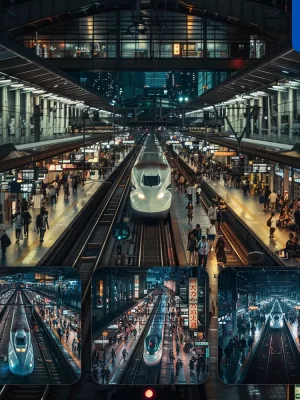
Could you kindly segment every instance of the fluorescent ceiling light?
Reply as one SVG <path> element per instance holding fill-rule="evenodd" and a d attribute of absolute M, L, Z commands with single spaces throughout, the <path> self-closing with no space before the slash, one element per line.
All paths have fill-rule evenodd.
<path fill-rule="evenodd" d="M 15 84 L 11 84 L 10 87 L 17 88 L 25 87 L 24 86 L 24 84 L 16 83 Z"/>
<path fill-rule="evenodd" d="M 0 84 L 3 84 L 9 83 L 13 82 L 9 79 L 1 79 L 0 82 Z"/>
<path fill-rule="evenodd" d="M 33 90 L 33 93 L 37 94 L 41 94 L 46 93 L 46 91 L 37 89 L 38 90 Z"/>
<path fill-rule="evenodd" d="M 31 91 L 36 89 L 33 87 L 24 87 L 23 90 L 26 91 Z"/>

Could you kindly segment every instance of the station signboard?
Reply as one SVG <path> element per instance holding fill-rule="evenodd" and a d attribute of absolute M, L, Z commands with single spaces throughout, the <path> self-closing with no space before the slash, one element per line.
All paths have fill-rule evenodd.
<path fill-rule="evenodd" d="M 216 151 L 214 154 L 214 156 L 236 156 L 236 152 L 234 151 Z"/>
<path fill-rule="evenodd" d="M 36 185 L 33 181 L 32 183 L 21 183 L 20 186 L 20 192 L 23 193 L 31 193 L 35 191 Z"/>
<path fill-rule="evenodd" d="M 34 181 L 35 179 L 35 170 L 33 169 L 25 169 L 23 170 L 19 170 L 17 173 L 17 180 L 20 181 Z"/>
<path fill-rule="evenodd" d="M 196 278 L 189 278 L 188 298 L 189 300 L 189 330 L 194 331 L 198 329 L 198 279 Z"/>
<path fill-rule="evenodd" d="M 109 339 L 97 339 L 99 340 L 94 340 L 94 344 L 108 344 L 109 343 Z"/>
<path fill-rule="evenodd" d="M 195 346 L 208 346 L 209 344 L 209 342 L 205 341 L 196 341 L 195 344 Z"/>
<path fill-rule="evenodd" d="M 254 162 L 256 163 L 252 163 L 252 167 L 251 168 L 253 173 L 269 173 L 271 169 L 271 166 L 267 163 L 262 163 Z"/>

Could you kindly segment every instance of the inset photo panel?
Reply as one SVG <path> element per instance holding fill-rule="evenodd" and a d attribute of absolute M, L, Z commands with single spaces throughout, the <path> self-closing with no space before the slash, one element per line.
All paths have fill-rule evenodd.
<path fill-rule="evenodd" d="M 76 383 L 81 374 L 81 291 L 79 274 L 75 269 L 66 267 L 14 267 L 12 268 L 0 268 L 0 384 L 39 385 L 59 385 Z"/>
<path fill-rule="evenodd" d="M 300 343 L 300 268 L 275 266 L 277 267 L 226 268 L 219 275 L 218 310 L 218 366 L 219 378 L 225 383 L 230 384 L 279 385 L 300 383 L 300 357 L 299 353 Z"/>
<path fill-rule="evenodd" d="M 92 281 L 92 376 L 98 384 L 146 385 L 201 384 L 207 379 L 209 368 L 209 344 L 207 339 L 209 322 L 209 293 L 208 276 L 204 268 L 192 267 L 155 267 L 151 268 L 121 267 L 106 267 L 95 270 Z"/>

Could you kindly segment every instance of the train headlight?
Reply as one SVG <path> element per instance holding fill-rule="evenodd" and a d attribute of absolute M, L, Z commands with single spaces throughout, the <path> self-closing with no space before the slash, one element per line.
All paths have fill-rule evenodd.
<path fill-rule="evenodd" d="M 280 321 L 280 325 L 282 328 L 283 325 L 283 321 Z"/>
<path fill-rule="evenodd" d="M 270 325 L 273 326 L 274 324 L 273 320 L 272 322 L 271 320 Z"/>
<path fill-rule="evenodd" d="M 144 198 L 145 200 L 145 195 L 143 193 L 139 193 L 138 196 L 139 198 L 143 200 Z"/>
<path fill-rule="evenodd" d="M 158 194 L 157 199 L 162 199 L 164 196 L 164 192 L 163 194 L 162 192 Z"/>

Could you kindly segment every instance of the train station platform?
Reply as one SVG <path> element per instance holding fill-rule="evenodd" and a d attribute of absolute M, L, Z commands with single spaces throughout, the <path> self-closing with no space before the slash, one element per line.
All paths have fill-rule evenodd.
<path fill-rule="evenodd" d="M 69 318 L 65 316 L 58 317 L 57 315 L 52 315 L 49 310 L 45 307 L 41 307 L 40 305 L 36 305 L 35 310 L 42 320 L 45 328 L 49 331 L 56 345 L 61 351 L 68 360 L 70 364 L 75 370 L 79 375 L 81 372 L 81 344 L 78 349 L 78 344 L 80 341 L 77 334 L 71 327 L 68 329 L 70 334 L 68 338 L 66 338 L 65 331 L 61 338 L 58 333 L 57 328 L 63 328 L 63 323 L 66 319 L 66 327 L 70 322 Z M 27 291 L 26 295 L 32 304 L 34 301 L 35 292 Z M 46 305 L 46 301 L 47 297 L 40 296 Z M 55 319 L 57 321 L 57 325 L 54 324 Z"/>
<path fill-rule="evenodd" d="M 230 187 L 224 185 L 223 177 L 221 173 L 221 178 L 219 181 L 215 181 L 205 178 L 205 181 L 216 194 L 216 196 L 220 196 L 230 208 L 234 214 L 236 214 L 249 228 L 270 250 L 279 256 L 282 250 L 286 247 L 286 243 L 291 232 L 288 228 L 277 227 L 275 233 L 275 239 L 270 239 L 270 230 L 267 224 L 267 222 L 271 215 L 271 210 L 264 211 L 264 205 L 259 203 L 259 195 L 251 194 L 244 195 L 243 190 L 238 188 Z M 197 168 L 193 166 L 185 158 L 180 157 L 195 173 Z M 275 210 L 275 218 L 279 220 L 279 212 Z"/>
<path fill-rule="evenodd" d="M 116 343 L 110 344 L 106 344 L 103 349 L 105 355 L 103 364 L 101 366 L 101 361 L 99 358 L 97 364 L 92 365 L 93 377 L 97 376 L 97 383 L 102 384 L 119 384 L 125 369 L 127 361 L 131 356 L 143 332 L 149 316 L 144 315 L 136 320 L 135 327 L 137 332 L 136 336 L 131 332 L 128 336 L 127 342 L 125 341 L 123 335 Z M 108 369 L 110 373 L 108 380 L 100 374 L 103 368 Z M 109 326 L 117 324 L 124 314 L 110 322 Z M 139 303 L 143 303 L 143 299 L 132 307 L 129 308 L 126 313 L 127 315 L 134 308 L 138 307 Z M 124 349 L 126 349 L 127 354 L 125 362 L 122 353 Z M 94 350 L 97 339 L 93 339 L 92 353 Z M 113 361 L 111 354 L 113 348 L 116 356 Z M 150 316 L 152 311 L 153 307 L 149 307 Z M 102 332 L 110 328 L 105 329 L 101 329 Z M 98 373 L 94 373 L 96 369 Z"/>
<path fill-rule="evenodd" d="M 88 201 L 105 182 L 116 167 L 114 167 L 111 172 L 107 173 L 105 179 L 87 180 L 84 186 L 78 184 L 77 192 L 73 193 L 70 182 L 69 181 L 70 191 L 70 195 L 68 199 L 64 199 L 63 187 L 61 187 L 56 205 L 52 205 L 49 199 L 45 206 L 48 212 L 48 217 L 49 229 L 46 230 L 43 243 L 40 242 L 39 235 L 36 231 L 35 220 L 41 209 L 28 208 L 32 218 L 32 222 L 29 226 L 29 236 L 24 236 L 24 239 L 16 243 L 15 233 L 13 224 L 6 225 L 6 233 L 10 238 L 11 244 L 6 250 L 6 255 L 0 255 L 0 266 L 36 266 L 53 245 L 59 238 L 81 210 L 85 207 Z M 117 166 L 127 154 L 127 152 L 118 162 Z"/>
<path fill-rule="evenodd" d="M 191 371 L 189 365 L 191 360 L 193 356 L 191 349 L 188 353 L 184 352 L 184 342 L 190 339 L 192 343 L 193 338 L 186 335 L 181 327 L 177 327 L 171 334 L 170 331 L 173 322 L 171 318 L 167 317 L 167 323 L 165 329 L 163 354 L 161 367 L 160 382 L 162 384 L 200 384 L 205 381 L 205 375 L 201 372 L 198 379 L 196 368 L 196 362 L 194 365 L 194 369 L 195 370 Z M 177 353 L 176 346 L 176 336 L 180 337 L 181 333 L 183 335 L 183 339 L 182 344 L 179 339 L 179 347 L 180 345 L 179 353 Z M 178 376 L 176 370 L 176 363 L 179 358 L 182 362 L 182 366 L 179 370 Z M 175 358 L 172 363 L 170 360 L 169 354 L 172 349 Z M 171 381 L 171 374 L 174 374 L 174 382 Z"/>
<path fill-rule="evenodd" d="M 220 363 L 219 373 L 219 377 L 223 382 L 227 384 L 231 384 L 238 383 L 239 378 L 245 371 L 254 354 L 260 338 L 262 334 L 268 320 L 268 315 L 266 315 L 266 323 L 263 324 L 259 323 L 255 330 L 254 337 L 250 331 L 246 331 L 245 335 L 243 335 L 247 342 L 247 346 L 243 352 L 238 349 L 233 348 L 233 351 L 229 361 L 226 364 L 226 357 L 224 351 L 230 340 L 233 339 L 233 335 L 226 334 L 219 337 L 218 345 L 223 349 L 222 361 Z M 253 344 L 252 350 L 251 352 L 248 346 L 248 341 L 249 337 L 252 337 L 254 341 Z"/>
<path fill-rule="evenodd" d="M 300 351 L 300 342 L 298 334 L 298 324 L 297 320 L 293 323 L 287 322 L 287 325 L 291 333 L 298 348 L 299 353 Z"/>

